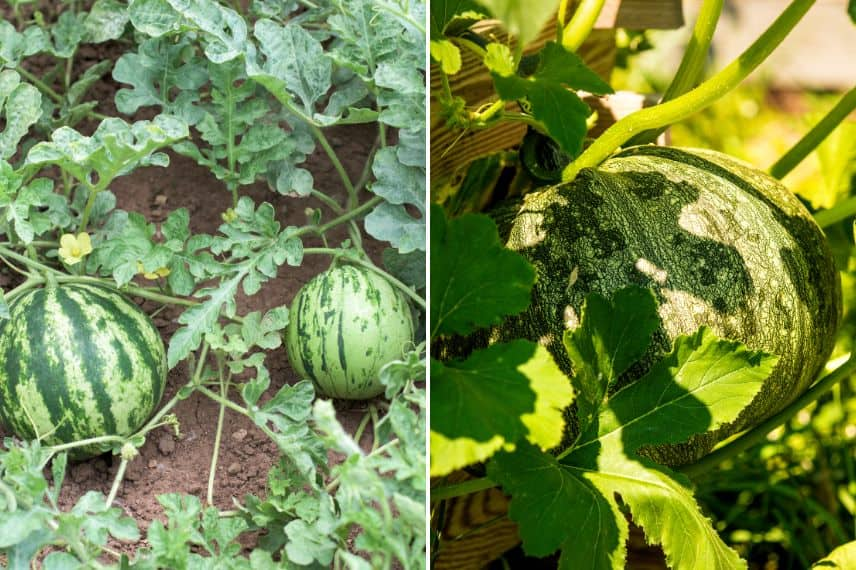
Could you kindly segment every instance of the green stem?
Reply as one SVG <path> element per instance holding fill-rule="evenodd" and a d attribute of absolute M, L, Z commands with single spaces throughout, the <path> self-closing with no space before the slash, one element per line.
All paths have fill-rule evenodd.
<path fill-rule="evenodd" d="M 197 389 L 204 394 L 213 400 L 251 419 L 251 416 L 249 410 L 218 394 L 212 391 L 204 385 L 200 385 Z"/>
<path fill-rule="evenodd" d="M 39 273 L 48 272 L 52 272 L 58 275 L 66 275 L 59 271 L 34 260 L 28 257 L 15 252 L 7 248 L 0 246 L 0 255 L 13 259 L 34 270 Z M 37 277 L 33 276 L 32 279 L 38 279 Z"/>
<path fill-rule="evenodd" d="M 379 196 L 374 196 L 359 206 L 332 220 L 331 221 L 316 227 L 307 227 L 296 232 L 295 235 L 300 235 L 314 231 L 320 234 L 326 233 L 332 228 L 355 219 L 372 209 L 384 200 Z"/>
<path fill-rule="evenodd" d="M 836 104 L 814 127 L 784 155 L 774 164 L 770 168 L 769 173 L 777 179 L 783 178 L 801 162 L 856 108 L 856 87 L 852 87 Z"/>
<path fill-rule="evenodd" d="M 361 439 L 368 422 L 371 418 L 371 413 L 368 409 L 364 414 L 354 434 L 354 441 L 359 445 Z"/>
<path fill-rule="evenodd" d="M 671 100 L 687 92 L 699 81 L 703 74 L 711 42 L 724 4 L 724 0 L 705 0 L 700 9 L 692 34 L 681 62 L 675 76 L 661 99 L 661 103 Z M 630 139 L 629 145 L 653 143 L 666 128 L 662 127 L 658 129 L 642 132 Z"/>
<path fill-rule="evenodd" d="M 123 479 L 128 464 L 128 460 L 123 458 L 121 461 L 106 501 L 106 507 L 109 508 L 112 504 L 118 492 L 119 487 Z"/>
<path fill-rule="evenodd" d="M 31 73 L 21 66 L 18 66 L 14 69 L 30 83 L 50 98 L 57 103 L 62 103 L 64 98 L 59 94 L 33 74 Z"/>
<path fill-rule="evenodd" d="M 319 191 L 313 189 L 310 193 L 311 196 L 317 199 L 326 205 L 338 215 L 341 215 L 345 211 L 340 204 L 330 197 L 326 195 Z"/>
<path fill-rule="evenodd" d="M 605 0 L 581 0 L 571 19 L 565 27 L 562 33 L 562 44 L 565 49 L 572 52 L 576 52 L 589 35 L 595 24 L 600 14 L 605 3 Z"/>
<path fill-rule="evenodd" d="M 815 221 L 821 228 L 825 228 L 856 214 L 856 196 L 852 196 L 836 204 L 832 208 L 819 211 L 814 214 Z"/>
<path fill-rule="evenodd" d="M 40 279 L 27 278 L 24 282 L 3 295 L 8 303 L 10 301 L 26 291 L 34 288 L 41 284 L 43 281 Z"/>
<path fill-rule="evenodd" d="M 218 461 L 222 434 L 225 414 L 225 407 L 221 401 L 220 405 L 214 444 L 210 467 L 206 498 L 209 505 L 214 505 L 213 497 L 216 469 Z M 220 393 L 224 401 L 227 397 L 229 380 L 224 378 L 222 356 L 218 353 L 218 373 L 220 384 Z"/>
<path fill-rule="evenodd" d="M 411 298 L 417 305 L 424 309 L 426 308 L 426 304 L 424 300 L 408 286 L 387 272 L 368 261 L 364 261 L 360 259 L 352 257 L 347 257 L 347 261 L 368 269 L 380 275 Z M 331 248 L 304 248 L 304 254 L 321 254 L 319 255 L 341 256 L 342 250 Z"/>
<path fill-rule="evenodd" d="M 482 477 L 465 481 L 460 483 L 453 484 L 431 489 L 430 494 L 430 501 L 434 502 L 453 498 L 467 495 L 498 486 L 496 483 L 486 477 Z"/>
<path fill-rule="evenodd" d="M 380 450 L 397 440 L 397 438 L 389 442 L 380 448 L 377 447 L 380 440 L 378 432 L 380 425 L 377 407 L 373 404 L 369 404 L 369 415 L 371 416 L 373 433 L 372 436 L 372 446 L 370 454 L 380 453 Z"/>
<path fill-rule="evenodd" d="M 85 232 L 90 218 L 91 210 L 94 205 L 96 197 L 101 190 L 101 188 L 97 188 L 87 185 L 89 188 L 89 193 L 78 231 L 81 232 Z"/>
<path fill-rule="evenodd" d="M 25 246 L 23 244 L 10 242 L 0 242 L 0 247 L 30 247 L 28 246 L 37 247 L 51 247 L 56 248 L 60 246 L 59 242 L 55 241 L 44 241 L 36 240 Z"/>
<path fill-rule="evenodd" d="M 308 122 L 310 129 L 327 155 L 341 179 L 343 184 L 347 191 L 348 195 L 348 208 L 354 207 L 357 203 L 357 198 L 354 186 L 344 167 L 335 151 L 332 147 L 321 129 L 315 123 Z"/>
<path fill-rule="evenodd" d="M 105 443 L 122 442 L 126 440 L 126 438 L 115 435 L 104 435 L 85 439 L 63 444 L 59 444 L 45 448 L 52 454 L 54 454 L 80 447 Z"/>
<path fill-rule="evenodd" d="M 562 178 L 564 183 L 574 179 L 583 168 L 595 167 L 638 132 L 650 129 L 657 129 L 684 119 L 705 108 L 723 96 L 735 87 L 763 62 L 788 34 L 816 0 L 793 0 L 790 4 L 765 32 L 744 52 L 734 61 L 696 88 L 672 100 L 653 107 L 640 110 L 618 121 L 606 131 L 579 157 L 565 168 Z"/>
<path fill-rule="evenodd" d="M 698 477 L 716 468 L 721 462 L 734 457 L 740 453 L 765 440 L 768 433 L 791 418 L 803 408 L 817 400 L 840 381 L 848 377 L 856 371 L 856 357 L 851 356 L 848 361 L 825 376 L 785 408 L 765 421 L 737 437 L 721 447 L 713 451 L 695 463 L 680 468 L 681 472 L 690 477 Z"/>

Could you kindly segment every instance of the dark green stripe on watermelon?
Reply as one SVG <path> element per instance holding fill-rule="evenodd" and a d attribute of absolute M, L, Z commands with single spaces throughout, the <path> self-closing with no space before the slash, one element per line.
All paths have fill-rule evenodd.
<path fill-rule="evenodd" d="M 340 264 L 317 276 L 304 285 L 293 300 L 291 317 L 286 339 L 286 345 L 293 368 L 298 375 L 312 380 L 320 394 L 339 398 L 362 399 L 374 397 L 384 390 L 378 378 L 379 369 L 389 361 L 401 357 L 408 344 L 412 343 L 413 325 L 409 307 L 402 294 L 375 272 L 345 264 Z"/>
<path fill-rule="evenodd" d="M 46 444 L 66 443 L 103 435 L 128 435 L 140 427 L 151 413 L 163 394 L 166 370 L 165 351 L 159 335 L 149 319 L 140 309 L 117 292 L 104 287 L 81 284 L 66 284 L 27 292 L 10 305 L 10 320 L 0 323 L 0 354 L 3 360 L 0 370 L 0 418 L 18 435 L 25 438 L 42 437 Z M 96 452 L 98 448 L 90 447 L 76 452 L 77 457 Z"/>

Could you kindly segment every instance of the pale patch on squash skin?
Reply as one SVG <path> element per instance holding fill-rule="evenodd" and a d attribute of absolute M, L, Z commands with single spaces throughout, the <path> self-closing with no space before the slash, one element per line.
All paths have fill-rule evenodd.
<path fill-rule="evenodd" d="M 707 452 L 717 441 L 778 411 L 810 384 L 830 354 L 841 313 L 839 280 L 825 238 L 803 206 L 779 182 L 732 158 L 709 151 L 693 151 L 649 146 L 630 149 L 604 163 L 598 170 L 584 170 L 575 181 L 526 196 L 508 233 L 508 246 L 526 255 L 537 270 L 532 307 L 491 334 L 492 340 L 543 339 L 561 367 L 569 374 L 572 368 L 561 341 L 570 309 L 578 314 L 589 291 L 607 295 L 630 284 L 654 288 L 661 305 L 660 314 L 666 324 L 656 333 L 647 357 L 621 380 L 620 386 L 640 377 L 677 335 L 693 333 L 700 325 L 710 326 L 718 336 L 738 340 L 750 348 L 780 355 L 780 361 L 759 395 L 737 421 L 695 443 L 664 451 L 663 459 L 674 465 L 688 462 Z"/>

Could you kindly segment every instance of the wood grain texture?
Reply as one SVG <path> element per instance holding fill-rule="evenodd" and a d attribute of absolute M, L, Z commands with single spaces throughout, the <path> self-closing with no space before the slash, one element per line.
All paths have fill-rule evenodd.
<path fill-rule="evenodd" d="M 683 26 L 684 22 L 681 0 L 607 0 L 595 25 L 595 29 L 612 28 L 624 28 L 636 30 L 645 29 L 674 29 Z"/>

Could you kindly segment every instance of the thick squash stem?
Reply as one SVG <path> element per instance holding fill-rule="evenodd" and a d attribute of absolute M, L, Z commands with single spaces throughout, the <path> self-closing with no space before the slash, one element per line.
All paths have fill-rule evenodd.
<path fill-rule="evenodd" d="M 583 154 L 565 168 L 562 178 L 564 183 L 574 179 L 583 168 L 595 167 L 631 138 L 634 134 L 651 129 L 658 129 L 684 119 L 705 108 L 732 90 L 760 65 L 785 38 L 813 4 L 816 0 L 793 0 L 790 4 L 765 32 L 738 58 L 702 84 L 685 94 L 665 103 L 638 111 L 617 122 L 600 136 Z"/>
<path fill-rule="evenodd" d="M 724 0 L 705 0 L 700 9 L 692 34 L 681 62 L 675 76 L 661 99 L 661 104 L 682 95 L 692 89 L 702 76 L 713 36 L 724 4 Z M 667 127 L 663 127 L 638 134 L 628 141 L 630 145 L 653 143 Z"/>
<path fill-rule="evenodd" d="M 843 96 L 838 102 L 814 127 L 769 169 L 770 174 L 775 178 L 780 179 L 784 177 L 803 160 L 852 112 L 856 109 L 856 86 Z"/>
<path fill-rule="evenodd" d="M 605 0 L 582 0 L 567 25 L 564 25 L 564 21 L 566 6 L 566 2 L 561 2 L 559 13 L 559 24 L 563 27 L 561 41 L 564 48 L 569 51 L 576 52 L 589 35 L 595 24 L 600 14 L 605 3 Z"/>
<path fill-rule="evenodd" d="M 724 461 L 734 457 L 766 439 L 768 433 L 777 427 L 783 424 L 799 412 L 803 408 L 816 401 L 838 383 L 856 372 L 856 357 L 852 356 L 846 362 L 819 380 L 801 396 L 775 415 L 710 453 L 695 463 L 683 467 L 678 469 L 684 474 L 692 478 L 701 476 L 710 471 Z"/>

